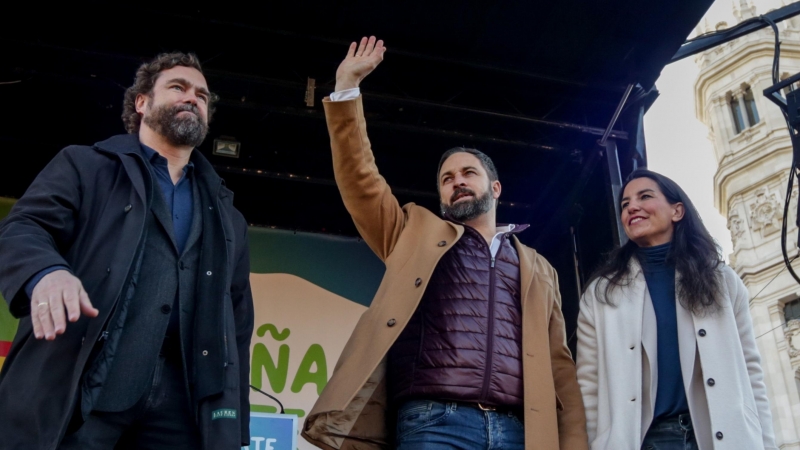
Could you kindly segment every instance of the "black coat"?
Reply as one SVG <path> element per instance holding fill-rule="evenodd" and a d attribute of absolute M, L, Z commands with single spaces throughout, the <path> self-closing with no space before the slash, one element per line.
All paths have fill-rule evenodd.
<path fill-rule="evenodd" d="M 93 348 L 124 288 L 138 250 L 149 205 L 147 199 L 153 184 L 140 153 L 137 135 L 120 135 L 91 146 L 70 146 L 61 151 L 42 171 L 0 226 L 0 289 L 13 315 L 22 319 L 0 376 L 0 449 L 55 449 L 64 435 L 80 391 L 81 378 Z M 249 256 L 246 220 L 232 205 L 233 195 L 199 151 L 194 151 L 191 158 L 204 204 L 211 205 L 205 213 L 196 302 L 194 354 L 195 387 L 192 393 L 205 449 L 238 448 L 249 443 L 249 349 L 254 320 L 249 278 Z M 75 323 L 68 323 L 65 333 L 52 341 L 34 339 L 30 317 L 30 301 L 23 288 L 31 276 L 52 265 L 66 265 L 81 281 L 99 315 L 94 320 L 83 316 Z M 232 409 L 237 414 L 218 414 L 226 418 L 212 420 L 213 411 Z"/>

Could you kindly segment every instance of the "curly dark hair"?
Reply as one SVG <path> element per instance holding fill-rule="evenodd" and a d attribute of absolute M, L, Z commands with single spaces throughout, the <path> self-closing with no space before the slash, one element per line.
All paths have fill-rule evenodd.
<path fill-rule="evenodd" d="M 674 232 L 667 260 L 674 263 L 679 276 L 678 296 L 683 307 L 697 315 L 715 311 L 719 306 L 721 285 L 716 268 L 723 263 L 719 247 L 705 227 L 695 207 L 685 192 L 670 178 L 645 169 L 639 169 L 630 174 L 623 187 L 617 200 L 620 204 L 625 187 L 633 180 L 640 178 L 648 178 L 656 182 L 659 188 L 670 204 L 683 203 L 685 211 L 684 217 L 674 225 Z M 592 279 L 600 279 L 608 282 L 595 284 L 595 293 L 600 302 L 607 302 L 613 290 L 626 285 L 631 281 L 629 276 L 629 262 L 639 247 L 631 240 L 610 253 L 607 262 L 593 274 Z M 599 291 L 601 284 L 605 286 L 602 296 Z"/>
<path fill-rule="evenodd" d="M 133 85 L 126 90 L 124 97 L 122 119 L 128 134 L 136 134 L 139 130 L 142 118 L 136 110 L 136 97 L 141 94 L 152 97 L 154 85 L 162 72 L 178 66 L 193 68 L 203 73 L 199 58 L 193 53 L 172 52 L 160 54 L 150 61 L 143 64 L 138 68 Z M 212 93 L 208 103 L 208 122 L 210 122 L 214 111 L 214 104 L 219 97 Z"/>

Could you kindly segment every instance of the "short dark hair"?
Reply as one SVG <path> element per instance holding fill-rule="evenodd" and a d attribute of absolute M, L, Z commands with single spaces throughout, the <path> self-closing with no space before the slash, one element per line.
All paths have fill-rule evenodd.
<path fill-rule="evenodd" d="M 468 153 L 474 156 L 479 160 L 486 171 L 489 177 L 490 182 L 497 181 L 499 178 L 497 170 L 491 158 L 484 153 L 474 148 L 459 147 L 455 147 L 446 151 L 441 157 L 438 165 L 437 174 L 437 190 L 439 185 L 439 176 L 444 162 L 452 155 L 458 153 Z"/>
<path fill-rule="evenodd" d="M 126 90 L 124 97 L 122 118 L 126 131 L 130 134 L 138 133 L 142 118 L 136 110 L 136 97 L 141 94 L 152 97 L 154 85 L 162 72 L 178 66 L 193 68 L 197 70 L 202 74 L 203 72 L 199 58 L 193 53 L 172 52 L 160 54 L 150 61 L 143 64 L 138 68 L 133 85 Z M 214 104 L 218 98 L 215 94 L 211 94 L 208 104 L 208 120 L 210 123 L 214 110 Z"/>

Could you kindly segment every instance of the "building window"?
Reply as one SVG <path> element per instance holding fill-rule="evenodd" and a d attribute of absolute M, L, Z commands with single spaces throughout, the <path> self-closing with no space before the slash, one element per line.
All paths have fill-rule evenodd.
<path fill-rule="evenodd" d="M 744 101 L 748 119 L 750 126 L 752 126 L 759 123 L 759 117 L 753 93 L 750 87 L 746 87 L 748 88 L 744 91 Z"/>
<path fill-rule="evenodd" d="M 740 133 L 744 130 L 755 125 L 760 121 L 753 93 L 749 86 L 744 86 L 741 94 L 734 95 L 730 93 L 728 101 L 736 134 Z"/>
<path fill-rule="evenodd" d="M 796 319 L 800 319 L 800 298 L 792 301 L 785 304 L 784 309 L 784 316 L 787 323 L 791 320 Z"/>

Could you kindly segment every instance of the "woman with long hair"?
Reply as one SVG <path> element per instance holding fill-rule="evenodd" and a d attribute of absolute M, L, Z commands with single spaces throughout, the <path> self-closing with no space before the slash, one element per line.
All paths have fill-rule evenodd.
<path fill-rule="evenodd" d="M 590 445 L 592 450 L 663 450 L 776 449 L 771 416 L 760 361 L 751 323 L 748 291 L 734 271 L 721 260 L 719 250 L 685 192 L 672 179 L 648 170 L 638 170 L 629 175 L 619 199 L 622 223 L 629 241 L 615 250 L 594 276 L 583 295 L 578 322 L 578 379 L 585 404 Z"/>

